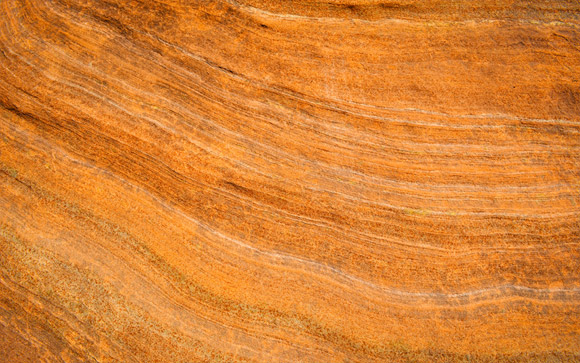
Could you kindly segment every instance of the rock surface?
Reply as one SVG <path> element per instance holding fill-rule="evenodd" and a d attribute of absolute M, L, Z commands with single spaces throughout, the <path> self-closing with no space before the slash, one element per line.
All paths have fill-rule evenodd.
<path fill-rule="evenodd" d="M 580 361 L 580 7 L 577 1 L 416 1 L 148 0 L 0 0 L 0 362 L 323 362 Z"/>

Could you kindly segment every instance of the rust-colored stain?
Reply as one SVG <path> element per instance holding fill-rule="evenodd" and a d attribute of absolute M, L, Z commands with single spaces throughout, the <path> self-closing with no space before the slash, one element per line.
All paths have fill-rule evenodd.
<path fill-rule="evenodd" d="M 250 0 L 0 0 L 0 362 L 567 362 L 580 361 L 580 3 L 570 0 L 506 1 Z"/>

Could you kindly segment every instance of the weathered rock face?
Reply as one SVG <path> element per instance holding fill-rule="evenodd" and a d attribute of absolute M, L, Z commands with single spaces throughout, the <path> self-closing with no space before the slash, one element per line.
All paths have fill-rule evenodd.
<path fill-rule="evenodd" d="M 338 1 L 0 0 L 0 362 L 250 362 L 573 361 L 580 358 L 580 7 L 576 1 L 404 1 L 385 3 L 373 0 Z"/>

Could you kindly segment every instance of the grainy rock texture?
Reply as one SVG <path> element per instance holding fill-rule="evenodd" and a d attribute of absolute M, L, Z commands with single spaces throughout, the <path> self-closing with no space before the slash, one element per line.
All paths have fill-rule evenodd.
<path fill-rule="evenodd" d="M 454 1 L 300 0 L 0 0 L 0 362 L 529 362 L 580 361 L 580 6 L 577 1 L 461 0 Z"/>

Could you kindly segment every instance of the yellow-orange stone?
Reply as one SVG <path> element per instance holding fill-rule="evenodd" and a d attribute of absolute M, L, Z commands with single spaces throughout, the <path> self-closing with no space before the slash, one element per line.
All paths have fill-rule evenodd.
<path fill-rule="evenodd" d="M 580 362 L 580 4 L 574 0 L 389 1 L 365 0 L 0 0 L 0 362 L 548 362 Z"/>

